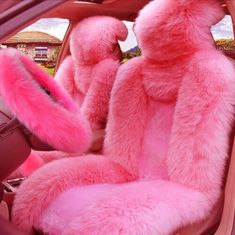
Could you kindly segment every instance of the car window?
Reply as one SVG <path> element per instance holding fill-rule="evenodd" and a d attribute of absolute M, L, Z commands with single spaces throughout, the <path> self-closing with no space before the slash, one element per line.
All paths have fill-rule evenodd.
<path fill-rule="evenodd" d="M 230 15 L 226 15 L 222 20 L 211 28 L 211 32 L 215 41 L 217 48 L 224 51 L 230 56 L 234 58 L 235 58 L 235 46 L 233 28 L 232 20 Z M 124 62 L 132 58 L 141 54 L 140 50 L 137 45 L 137 41 L 135 35 L 133 31 L 133 27 L 134 23 L 133 22 L 123 21 L 127 27 L 129 32 L 127 40 L 124 42 L 120 42 L 120 45 L 123 52 L 123 58 L 124 56 L 123 62 Z"/>
<path fill-rule="evenodd" d="M 136 37 L 133 30 L 134 22 L 127 21 L 123 21 L 123 23 L 127 26 L 128 30 L 128 36 L 126 40 L 127 41 L 121 42 L 121 41 L 119 42 L 123 53 L 123 62 L 125 62 L 132 58 L 140 55 L 141 53 L 139 47 L 138 48 Z"/>
<path fill-rule="evenodd" d="M 226 15 L 220 22 L 211 28 L 211 31 L 217 47 L 218 49 L 222 50 L 228 55 L 234 58 L 235 58 L 235 51 L 234 36 L 232 20 L 230 15 Z"/>
<path fill-rule="evenodd" d="M 60 48 L 62 44 L 65 34 L 69 25 L 69 21 L 67 19 L 53 18 L 44 18 L 46 19 L 41 19 L 36 22 L 2 43 L 1 47 L 13 47 L 27 55 L 34 61 L 43 69 L 51 75 L 54 76 L 55 67 Z"/>
<path fill-rule="evenodd" d="M 41 19 L 34 23 L 0 45 L 2 47 L 14 47 L 21 51 L 22 53 L 26 54 L 40 66 L 50 74 L 54 76 L 54 69 L 56 64 L 57 58 L 64 36 L 69 25 L 69 20 L 65 19 L 55 18 L 48 18 L 44 19 Z M 211 28 L 211 31 L 217 47 L 218 49 L 223 50 L 228 54 L 234 54 L 235 58 L 235 50 L 233 30 L 231 17 L 227 14 L 220 22 Z M 138 47 L 136 38 L 133 30 L 134 22 L 126 21 L 122 22 L 127 26 L 128 30 L 128 36 L 125 42 L 119 42 L 123 53 L 123 62 L 140 55 L 142 53 Z"/>
<path fill-rule="evenodd" d="M 126 26 L 128 29 L 128 36 L 126 40 L 124 42 L 122 41 L 119 42 L 121 47 L 122 51 L 125 52 L 137 46 L 137 41 L 135 35 L 133 31 L 134 22 L 127 21 L 123 21 L 123 22 Z"/>

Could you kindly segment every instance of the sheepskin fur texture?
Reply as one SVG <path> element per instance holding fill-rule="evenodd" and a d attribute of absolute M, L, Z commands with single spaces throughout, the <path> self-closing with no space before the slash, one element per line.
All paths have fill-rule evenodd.
<path fill-rule="evenodd" d="M 169 235 L 177 231 L 181 227 L 195 223 L 209 216 L 221 193 L 222 181 L 229 149 L 229 136 L 232 126 L 234 115 L 235 92 L 234 69 L 232 62 L 216 49 L 209 28 L 223 17 L 223 12 L 217 0 L 156 0 L 149 3 L 140 13 L 136 21 L 135 30 L 142 53 L 141 57 L 133 59 L 120 67 L 111 93 L 110 106 L 103 155 L 57 160 L 46 165 L 37 171 L 22 184 L 16 196 L 13 209 L 13 221 L 20 228 L 29 232 L 34 226 L 51 235 L 122 235 Z M 68 202 L 73 197 L 73 203 Z"/>
<path fill-rule="evenodd" d="M 126 39 L 128 32 L 126 26 L 120 21 L 112 17 L 104 16 L 93 16 L 80 21 L 71 34 L 70 43 L 70 49 L 71 55 L 66 58 L 61 65 L 55 76 L 55 79 L 63 89 L 67 91 L 70 96 L 80 105 L 81 109 L 91 124 L 93 130 L 104 129 L 107 121 L 108 105 L 111 91 L 122 54 L 117 40 L 123 41 Z"/>
<path fill-rule="evenodd" d="M 31 175 L 34 171 L 41 167 L 45 164 L 52 161 L 61 159 L 67 157 L 77 157 L 78 153 L 71 153 L 59 151 L 39 151 L 31 150 L 31 152 L 26 161 L 12 174 L 11 174 L 9 178 L 18 177 L 23 177 L 21 176 L 27 177 Z M 80 155 L 82 156 L 83 154 L 81 153 Z"/>
<path fill-rule="evenodd" d="M 126 26 L 120 21 L 112 17 L 104 16 L 96 16 L 87 18 L 78 23 L 71 34 L 70 43 L 70 47 L 71 55 L 65 58 L 65 59 L 60 66 L 54 78 L 62 89 L 68 94 L 81 109 L 81 113 L 87 118 L 95 136 L 95 131 L 102 129 L 105 129 L 108 113 L 108 108 L 111 90 L 114 82 L 117 70 L 120 64 L 121 52 L 118 42 L 118 39 L 122 41 L 126 39 L 128 32 Z M 28 176 L 43 165 L 49 161 L 49 154 L 51 160 L 56 160 L 62 157 L 70 157 L 71 153 L 60 152 L 62 153 L 55 152 L 54 157 L 52 151 L 51 153 L 36 151 L 32 151 L 27 161 L 18 169 L 18 173 L 24 176 Z M 102 142 L 100 145 L 100 152 L 102 149 Z"/>
<path fill-rule="evenodd" d="M 0 51 L 0 61 L 1 65 L 0 76 L 0 93 L 4 101 L 11 111 L 30 131 L 34 133 L 42 140 L 57 149 L 70 152 L 81 152 L 85 151 L 89 148 L 91 141 L 91 129 L 88 121 L 70 97 L 65 93 L 60 88 L 53 79 L 26 56 L 23 55 L 15 49 L 4 49 Z"/>

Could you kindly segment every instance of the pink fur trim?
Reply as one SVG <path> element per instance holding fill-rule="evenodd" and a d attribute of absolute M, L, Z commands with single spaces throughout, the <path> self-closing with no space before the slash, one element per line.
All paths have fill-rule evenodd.
<path fill-rule="evenodd" d="M 2 67 L 0 71 L 0 92 L 5 102 L 14 115 L 30 130 L 34 133 L 41 139 L 59 150 L 79 152 L 85 151 L 89 147 L 91 140 L 91 132 L 89 124 L 79 111 L 72 99 L 64 93 L 59 88 L 52 78 L 43 71 L 27 57 L 22 55 L 14 49 L 5 49 L 0 51 L 0 59 Z M 42 87 L 46 89 L 50 92 L 51 96 L 50 97 Z"/>

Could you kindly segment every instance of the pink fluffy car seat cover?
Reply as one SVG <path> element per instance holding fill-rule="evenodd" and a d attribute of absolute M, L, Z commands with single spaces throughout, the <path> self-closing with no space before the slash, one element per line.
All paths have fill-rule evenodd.
<path fill-rule="evenodd" d="M 224 14 L 217 0 L 156 0 L 149 3 L 140 13 L 136 21 L 135 30 L 142 53 L 141 57 L 133 59 L 119 68 L 112 92 L 103 155 L 90 155 L 78 158 L 59 160 L 45 165 L 22 184 L 16 196 L 13 211 L 13 222 L 25 231 L 30 231 L 33 226 L 51 235 L 71 235 L 75 234 L 98 235 L 123 234 L 128 235 L 138 234 L 158 235 L 170 235 L 179 228 L 197 222 L 209 216 L 220 195 L 225 164 L 228 157 L 229 139 L 234 114 L 235 92 L 233 63 L 220 52 L 216 50 L 209 28 L 221 19 Z M 67 202 L 73 197 L 73 203 Z"/>
<path fill-rule="evenodd" d="M 57 149 L 70 152 L 82 152 L 88 149 L 91 141 L 91 131 L 89 123 L 81 113 L 78 106 L 73 101 L 56 83 L 51 77 L 32 61 L 28 57 L 23 55 L 15 49 L 5 49 L 0 52 L 1 69 L 0 74 L 0 94 L 4 101 L 11 111 L 28 129 L 39 137 L 39 138 Z"/>
<path fill-rule="evenodd" d="M 93 131 L 93 142 L 91 151 L 102 151 L 103 137 L 98 133 L 103 133 L 107 122 L 108 108 L 111 90 L 114 82 L 117 70 L 120 64 L 121 50 L 117 40 L 125 40 L 127 36 L 128 32 L 124 23 L 112 17 L 106 16 L 93 16 L 82 20 L 72 31 L 70 39 L 70 49 L 71 55 L 65 58 L 55 75 L 54 79 L 63 90 L 73 99 L 76 104 L 81 107 L 81 112 L 88 120 Z M 48 152 L 32 151 L 26 162 L 18 169 L 16 173 L 28 176 L 47 162 L 53 160 L 65 157 L 71 157 L 70 153 L 60 152 Z M 48 158 L 49 155 L 53 157 Z"/>
<path fill-rule="evenodd" d="M 124 23 L 112 17 L 104 16 L 93 16 L 80 21 L 71 34 L 70 41 L 70 49 L 71 55 L 66 58 L 61 65 L 55 76 L 55 79 L 62 88 L 66 90 L 75 101 L 77 103 L 81 106 L 82 111 L 86 116 L 91 124 L 92 129 L 99 129 L 104 128 L 107 120 L 108 106 L 110 94 L 115 78 L 116 72 L 120 64 L 121 51 L 117 40 L 124 41 L 129 33 Z"/>

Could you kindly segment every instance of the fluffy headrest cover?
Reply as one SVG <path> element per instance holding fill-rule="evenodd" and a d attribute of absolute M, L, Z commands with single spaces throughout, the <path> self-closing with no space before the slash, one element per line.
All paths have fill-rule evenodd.
<path fill-rule="evenodd" d="M 93 16 L 95 17 L 90 17 L 83 20 L 79 23 L 73 31 L 71 35 L 70 44 L 70 48 L 73 58 L 81 63 L 92 63 L 90 64 L 96 63 L 104 59 L 109 58 L 113 58 L 116 49 L 118 45 L 118 40 L 124 41 L 128 35 L 128 31 L 125 25 L 119 20 L 112 17 L 104 16 Z"/>
<path fill-rule="evenodd" d="M 144 8 L 140 12 L 139 16 L 136 21 L 135 30 L 138 40 L 139 45 L 142 50 L 144 56 L 153 59 L 155 58 L 164 60 L 170 57 L 174 57 L 186 51 L 191 52 L 189 51 L 201 44 L 205 45 L 207 43 L 213 44 L 210 29 L 211 26 L 221 20 L 224 15 L 223 9 L 220 5 L 218 0 L 156 0 L 151 2 Z"/>

